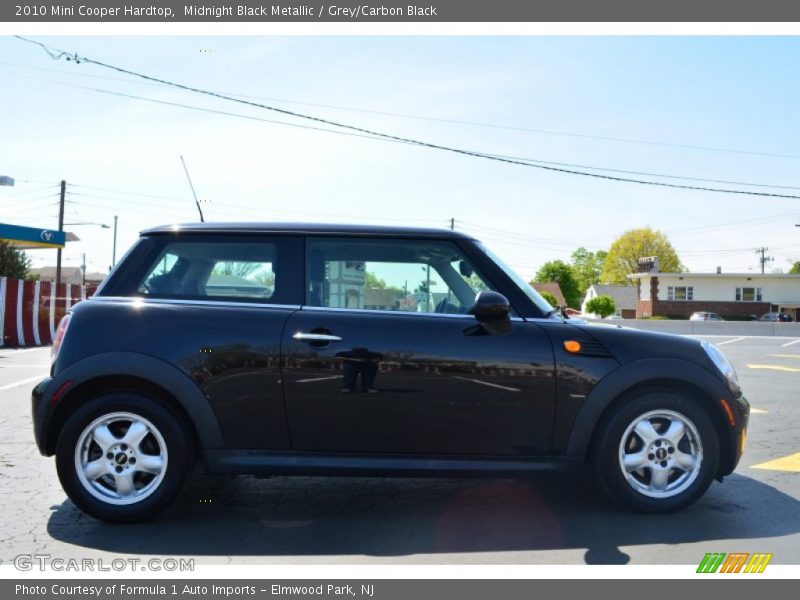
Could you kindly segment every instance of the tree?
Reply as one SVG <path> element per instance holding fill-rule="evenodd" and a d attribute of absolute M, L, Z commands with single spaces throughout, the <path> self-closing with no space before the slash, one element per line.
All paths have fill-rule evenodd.
<path fill-rule="evenodd" d="M 582 247 L 580 247 L 571 254 L 571 263 L 582 297 L 590 286 L 599 282 L 605 261 L 608 253 L 602 249 L 595 252 L 591 252 Z"/>
<path fill-rule="evenodd" d="M 260 268 L 261 264 L 254 262 L 247 262 L 225 261 L 221 263 L 217 263 L 212 272 L 217 275 L 226 275 L 233 276 L 245 279 L 255 271 Z"/>
<path fill-rule="evenodd" d="M 30 259 L 25 252 L 18 249 L 4 241 L 0 241 L 0 276 L 4 276 L 19 279 L 27 279 L 31 263 Z"/>
<path fill-rule="evenodd" d="M 385 281 L 376 276 L 373 272 L 365 271 L 365 282 L 364 287 L 368 289 L 386 289 L 387 285 Z"/>
<path fill-rule="evenodd" d="M 638 259 L 644 257 L 655 256 L 659 258 L 661 272 L 680 272 L 685 270 L 674 248 L 664 234 L 649 227 L 626 231 L 611 245 L 605 260 L 600 280 L 605 283 L 626 285 L 630 284 L 627 275 L 638 272 Z"/>
<path fill-rule="evenodd" d="M 557 298 L 550 292 L 545 290 L 538 293 L 553 307 L 557 307 L 558 303 Z"/>
<path fill-rule="evenodd" d="M 604 295 L 600 295 L 587 302 L 586 309 L 588 313 L 595 314 L 603 318 L 615 313 L 616 309 L 614 300 L 610 296 Z"/>
<path fill-rule="evenodd" d="M 571 266 L 560 260 L 546 262 L 537 272 L 534 281 L 537 282 L 554 282 L 558 283 L 566 302 L 568 306 L 575 308 L 579 308 L 582 298 L 579 287 Z"/>
<path fill-rule="evenodd" d="M 794 262 L 792 266 L 788 272 L 790 274 L 800 274 L 800 260 L 798 260 Z"/>

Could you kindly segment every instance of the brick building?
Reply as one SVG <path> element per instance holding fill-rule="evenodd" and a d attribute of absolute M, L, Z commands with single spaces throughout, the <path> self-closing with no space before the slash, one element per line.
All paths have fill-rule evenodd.
<path fill-rule="evenodd" d="M 734 273 L 666 273 L 652 270 L 628 276 L 637 286 L 636 318 L 659 316 L 678 318 L 688 318 L 693 312 L 702 311 L 714 312 L 723 317 L 738 317 L 759 316 L 765 313 L 778 311 L 787 313 L 797 320 L 800 312 L 800 275 L 778 274 Z"/>

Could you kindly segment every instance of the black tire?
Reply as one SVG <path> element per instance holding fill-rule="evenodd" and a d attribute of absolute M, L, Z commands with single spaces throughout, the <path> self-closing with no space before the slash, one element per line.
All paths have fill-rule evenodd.
<path fill-rule="evenodd" d="M 700 402 L 673 391 L 647 391 L 621 400 L 612 406 L 599 425 L 589 456 L 597 480 L 609 496 L 625 506 L 647 513 L 667 513 L 680 510 L 694 503 L 705 493 L 717 474 L 720 454 L 719 435 L 706 409 Z M 679 440 L 680 447 L 663 436 L 673 422 L 679 422 L 685 418 L 684 428 L 687 433 Z M 649 444 L 630 428 L 642 421 L 648 421 L 656 434 Z M 680 468 L 677 463 L 694 452 L 696 467 Z M 627 474 L 628 470 L 623 465 L 624 459 L 629 459 L 631 465 L 647 461 L 646 465 Z M 654 477 L 659 478 L 659 484 L 655 483 Z"/>
<path fill-rule="evenodd" d="M 74 504 L 84 512 L 98 519 L 112 523 L 131 523 L 148 519 L 169 505 L 180 492 L 191 469 L 193 454 L 191 436 L 182 421 L 166 407 L 154 399 L 137 393 L 115 392 L 98 397 L 82 405 L 68 418 L 59 434 L 56 447 L 56 467 L 62 487 Z M 86 429 L 99 419 L 111 418 L 110 428 L 120 436 L 126 435 L 125 422 L 129 428 L 133 421 L 109 415 L 132 415 L 138 417 L 149 432 L 135 447 L 121 446 L 122 437 L 114 437 L 114 452 L 101 451 L 97 460 L 109 465 L 115 465 L 113 469 L 131 469 L 131 481 L 135 481 L 132 494 L 144 494 L 139 500 L 125 498 L 115 490 L 113 472 L 105 473 L 91 482 L 78 472 L 78 447 L 87 449 L 87 461 L 98 453 L 101 447 L 94 437 L 86 438 Z M 141 466 L 154 457 L 166 462 L 157 476 L 141 470 Z M 120 465 L 111 457 L 114 453 L 127 455 L 119 459 L 128 463 Z M 166 450 L 163 454 L 157 436 L 162 439 Z M 139 457 L 139 468 L 135 466 L 135 456 Z M 134 462 L 129 461 L 128 454 L 134 457 Z M 157 432 L 149 431 L 150 424 Z M 117 504 L 113 502 L 131 502 L 126 504 Z"/>

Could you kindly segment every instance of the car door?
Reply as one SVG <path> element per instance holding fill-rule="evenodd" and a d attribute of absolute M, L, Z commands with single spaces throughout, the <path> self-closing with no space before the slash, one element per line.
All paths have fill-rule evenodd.
<path fill-rule="evenodd" d="M 467 313 L 477 290 L 494 286 L 476 269 L 453 241 L 430 239 L 368 239 L 311 237 L 307 238 L 306 304 L 286 322 L 282 344 L 284 393 L 293 449 L 300 451 L 469 455 L 539 455 L 549 452 L 553 423 L 555 384 L 552 347 L 544 331 L 535 324 L 513 317 L 508 331 L 491 333 Z"/>

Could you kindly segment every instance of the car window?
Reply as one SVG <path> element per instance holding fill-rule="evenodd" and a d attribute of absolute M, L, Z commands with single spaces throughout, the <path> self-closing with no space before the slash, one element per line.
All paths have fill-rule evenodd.
<path fill-rule="evenodd" d="M 166 244 L 137 289 L 140 294 L 156 297 L 185 298 L 206 298 L 258 300 L 265 301 L 273 297 L 276 285 L 275 264 L 277 257 L 277 247 L 272 243 L 244 242 L 238 243 L 176 242 Z"/>
<path fill-rule="evenodd" d="M 411 240 L 310 238 L 308 242 L 306 278 L 306 303 L 311 306 L 338 308 L 425 313 L 466 314 L 472 306 L 477 292 L 491 288 L 487 281 L 453 243 L 433 240 Z"/>

